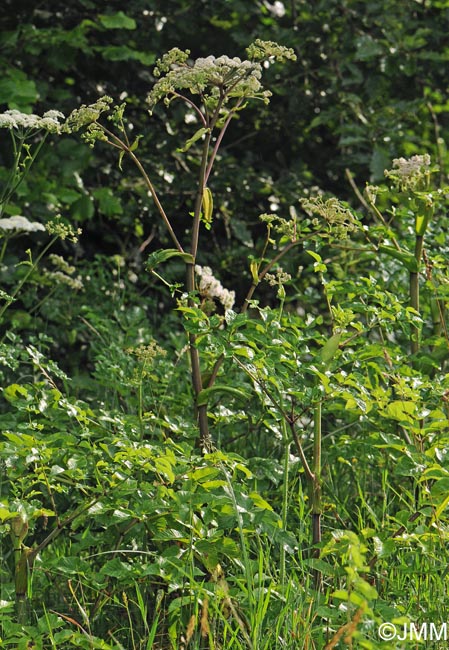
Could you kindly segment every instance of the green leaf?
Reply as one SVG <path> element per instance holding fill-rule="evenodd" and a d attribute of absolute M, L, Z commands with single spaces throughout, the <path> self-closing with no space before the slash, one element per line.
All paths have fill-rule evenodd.
<path fill-rule="evenodd" d="M 246 401 L 249 399 L 249 395 L 243 391 L 229 386 L 217 385 L 211 387 L 203 389 L 199 393 L 197 397 L 197 405 L 202 406 L 207 405 L 209 400 L 210 396 L 216 393 L 224 392 Z"/>
<path fill-rule="evenodd" d="M 130 147 L 130 151 L 134 151 L 138 149 L 140 139 L 144 136 L 142 135 L 138 135 L 133 142 Z"/>
<path fill-rule="evenodd" d="M 102 55 L 105 60 L 114 61 L 137 61 L 144 65 L 152 65 L 155 61 L 155 54 L 144 52 L 132 49 L 124 44 L 120 46 L 115 46 L 99 47 L 95 49 Z"/>
<path fill-rule="evenodd" d="M 380 245 L 379 248 L 380 251 L 400 261 L 409 271 L 409 272 L 416 273 L 418 272 L 418 266 L 417 261 L 414 255 L 410 253 L 405 251 L 401 251 L 391 246 L 384 245 Z"/>
<path fill-rule="evenodd" d="M 211 130 L 205 127 L 203 127 L 198 130 L 195 133 L 191 138 L 187 140 L 184 146 L 185 147 L 179 148 L 176 150 L 179 152 L 184 152 L 188 151 L 193 144 L 200 139 L 204 135 L 210 131 Z"/>
<path fill-rule="evenodd" d="M 256 492 L 251 492 L 249 495 L 252 500 L 253 500 L 255 507 L 260 508 L 264 510 L 268 510 L 273 511 L 272 507 L 261 495 Z"/>
<path fill-rule="evenodd" d="M 120 170 L 120 171 L 124 171 L 123 170 L 122 164 L 125 153 L 125 150 L 121 150 L 119 156 L 118 162 L 118 166 Z"/>
<path fill-rule="evenodd" d="M 20 70 L 9 67 L 0 80 L 0 104 L 7 104 L 10 109 L 16 109 L 23 110 L 30 109 L 37 100 L 39 96 L 35 82 L 28 79 L 25 73 Z"/>
<path fill-rule="evenodd" d="M 194 259 L 192 255 L 188 253 L 181 252 L 176 249 L 161 249 L 150 254 L 147 260 L 146 269 L 151 272 L 154 269 L 160 264 L 164 262 L 173 257 L 179 257 L 187 264 L 194 264 Z"/>
<path fill-rule="evenodd" d="M 99 211 L 107 217 L 111 217 L 123 214 L 123 210 L 120 197 L 116 196 L 110 188 L 99 188 L 93 191 L 94 198 L 99 202 Z"/>
<path fill-rule="evenodd" d="M 18 384 L 11 384 L 4 389 L 3 393 L 5 397 L 8 401 L 13 402 L 17 400 L 21 397 L 28 398 L 28 393 L 27 389 L 23 386 Z"/>
<path fill-rule="evenodd" d="M 385 414 L 389 417 L 400 422 L 406 422 L 413 423 L 415 420 L 414 416 L 416 411 L 416 403 L 409 401 L 405 401 L 395 400 L 388 404 L 385 410 Z"/>
<path fill-rule="evenodd" d="M 125 29 L 132 30 L 136 29 L 136 21 L 128 16 L 122 11 L 120 11 L 114 14 L 107 14 L 99 15 L 99 20 L 102 26 L 108 29 Z"/>
<path fill-rule="evenodd" d="M 75 220 L 82 221 L 91 220 L 95 213 L 95 208 L 94 203 L 91 197 L 86 194 L 79 198 L 76 202 L 72 204 L 71 209 L 71 215 Z"/>
<path fill-rule="evenodd" d="M 327 364 L 332 360 L 338 350 L 340 341 L 342 334 L 340 331 L 329 338 L 324 345 L 320 352 L 320 356 L 322 361 Z"/>

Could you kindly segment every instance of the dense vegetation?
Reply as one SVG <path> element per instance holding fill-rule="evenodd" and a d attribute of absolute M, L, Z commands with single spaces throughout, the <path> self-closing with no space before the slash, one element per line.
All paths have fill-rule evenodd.
<path fill-rule="evenodd" d="M 139 650 L 220 649 L 240 650 L 447 647 L 447 574 L 449 398 L 447 304 L 449 299 L 448 242 L 446 29 L 449 5 L 445 0 L 410 2 L 342 0 L 267 2 L 191 0 L 63 3 L 4 0 L 0 41 L 0 279 L 0 603 L 0 648 Z"/>

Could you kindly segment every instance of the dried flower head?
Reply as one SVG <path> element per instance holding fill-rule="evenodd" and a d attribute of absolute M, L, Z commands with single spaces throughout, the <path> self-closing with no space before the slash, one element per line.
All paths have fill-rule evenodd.
<path fill-rule="evenodd" d="M 274 274 L 270 273 L 265 273 L 265 279 L 269 284 L 271 286 L 279 286 L 285 284 L 291 280 L 291 275 L 286 272 L 280 267 L 278 267 Z"/>

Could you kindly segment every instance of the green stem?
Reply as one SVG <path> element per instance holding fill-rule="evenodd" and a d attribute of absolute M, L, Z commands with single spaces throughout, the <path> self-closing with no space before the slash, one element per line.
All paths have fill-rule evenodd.
<path fill-rule="evenodd" d="M 320 523 L 322 509 L 321 496 L 321 475 L 322 431 L 322 415 L 321 400 L 316 405 L 314 411 L 314 424 L 313 479 L 311 487 L 312 491 L 311 497 L 312 515 L 312 526 L 313 544 L 319 544 L 321 540 L 321 521 Z M 316 549 L 316 555 L 319 556 L 319 549 Z"/>
<path fill-rule="evenodd" d="M 410 272 L 409 278 L 410 288 L 410 306 L 419 314 L 420 310 L 419 291 L 419 272 Z M 422 256 L 424 239 L 423 235 L 417 235 L 415 243 L 415 257 L 417 264 L 417 268 L 419 269 Z M 420 345 L 419 342 L 419 328 L 413 325 L 411 329 L 411 350 L 412 354 L 418 353 Z"/>
<path fill-rule="evenodd" d="M 161 203 L 154 187 L 140 161 L 130 149 L 122 141 L 122 147 L 128 154 L 138 169 L 148 188 L 154 202 L 175 246 L 179 252 L 183 253 L 184 251 L 172 227 L 169 219 Z"/>
<path fill-rule="evenodd" d="M 50 241 L 43 249 L 36 259 L 36 260 L 30 267 L 28 271 L 19 283 L 15 290 L 11 296 L 14 300 L 20 291 L 23 286 L 27 281 L 37 267 L 41 260 L 58 238 L 59 237 L 55 236 Z M 12 303 L 12 301 L 5 304 L 0 310 L 0 322 L 6 310 Z"/>
<path fill-rule="evenodd" d="M 283 485 L 282 492 L 282 511 L 281 515 L 282 521 L 282 527 L 285 531 L 287 527 L 288 511 L 288 500 L 289 478 L 289 461 L 291 441 L 289 440 L 285 418 L 282 418 L 282 427 L 285 450 L 284 451 Z M 281 542 L 280 555 L 280 582 L 282 586 L 284 586 L 286 577 L 286 554 L 285 545 Z"/>
<path fill-rule="evenodd" d="M 242 305 L 241 312 L 243 315 L 248 310 L 252 297 L 256 289 L 259 284 L 274 265 L 288 252 L 293 248 L 302 242 L 302 240 L 297 240 L 288 244 L 259 272 L 257 281 L 253 281 L 249 289 Z M 208 383 L 207 387 L 211 387 L 214 384 L 221 366 L 225 357 L 222 353 L 217 359 L 213 367 Z M 266 251 L 266 245 L 263 250 Z"/>
<path fill-rule="evenodd" d="M 189 306 L 194 306 L 193 293 L 195 290 L 195 266 L 199 240 L 199 231 L 206 171 L 208 157 L 211 138 L 211 131 L 206 136 L 203 147 L 194 212 L 193 221 L 190 252 L 194 262 L 186 264 L 186 287 L 188 294 Z M 192 384 L 196 400 L 203 387 L 202 382 L 199 352 L 196 346 L 196 335 L 190 331 L 188 336 L 191 364 L 191 370 Z M 208 423 L 207 408 L 207 404 L 196 407 L 196 412 L 200 433 L 200 443 L 203 450 L 207 451 L 211 451 L 212 447 L 212 442 Z"/>

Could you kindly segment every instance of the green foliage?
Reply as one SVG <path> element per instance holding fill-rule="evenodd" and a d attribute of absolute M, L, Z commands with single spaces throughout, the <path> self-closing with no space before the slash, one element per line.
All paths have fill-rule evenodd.
<path fill-rule="evenodd" d="M 0 647 L 133 649 L 226 648 L 241 650 L 310 647 L 404 648 L 417 643 L 381 640 L 378 625 L 446 621 L 448 438 L 448 257 L 444 79 L 446 2 L 414 3 L 412 10 L 387 0 L 373 2 L 213 3 L 175 1 L 162 8 L 133 0 L 122 10 L 44 2 L 37 8 L 5 0 L 6 29 L 0 38 L 2 60 L 9 63 L 0 87 L 2 145 L 0 149 L 0 432 Z M 198 16 L 193 36 L 188 15 Z M 370 181 L 362 193 L 357 179 Z"/>

